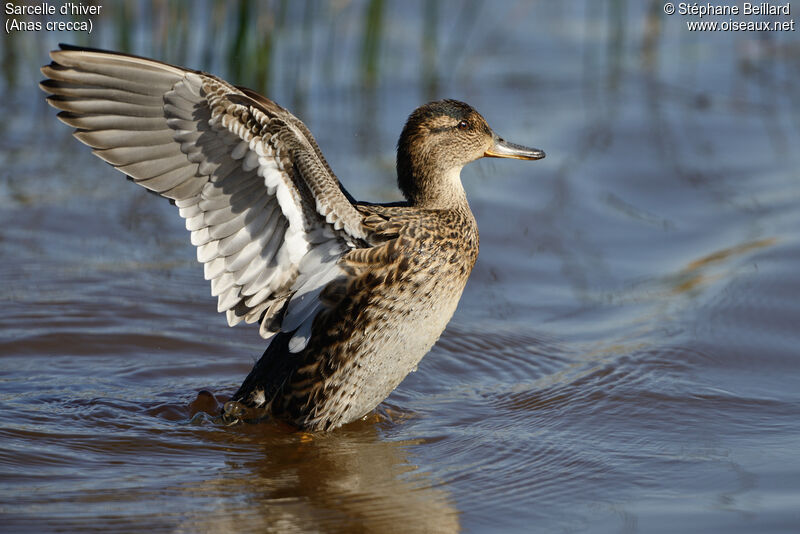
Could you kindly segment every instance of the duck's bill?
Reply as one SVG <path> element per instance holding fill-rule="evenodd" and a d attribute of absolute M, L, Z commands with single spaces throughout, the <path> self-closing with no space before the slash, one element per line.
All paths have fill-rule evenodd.
<path fill-rule="evenodd" d="M 509 158 L 527 160 L 537 160 L 545 157 L 545 152 L 539 149 L 530 148 L 508 142 L 500 138 L 496 138 L 493 146 L 484 153 L 485 157 Z"/>

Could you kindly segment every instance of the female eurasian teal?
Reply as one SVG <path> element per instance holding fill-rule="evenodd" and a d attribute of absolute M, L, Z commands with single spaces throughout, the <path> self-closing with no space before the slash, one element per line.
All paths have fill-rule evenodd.
<path fill-rule="evenodd" d="M 408 202 L 382 205 L 357 202 L 342 188 L 305 124 L 271 100 L 210 75 L 130 55 L 64 46 L 42 70 L 48 78 L 41 85 L 62 121 L 76 128 L 75 137 L 94 149 L 94 153 L 148 189 L 172 200 L 185 220 L 211 288 L 231 326 L 243 321 L 260 324 L 260 334 L 272 342 L 222 413 L 228 421 L 256 419 L 270 415 L 310 430 L 329 430 L 368 414 L 399 384 L 436 342 L 455 310 L 478 253 L 479 233 L 460 180 L 462 166 L 484 156 L 535 160 L 544 157 L 544 152 L 508 143 L 495 135 L 481 115 L 468 105 L 454 100 L 433 101 L 411 113 L 397 146 L 398 185 Z"/>

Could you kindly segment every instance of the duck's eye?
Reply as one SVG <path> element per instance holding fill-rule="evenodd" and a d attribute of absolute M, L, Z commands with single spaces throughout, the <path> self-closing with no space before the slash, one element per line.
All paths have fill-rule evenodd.
<path fill-rule="evenodd" d="M 457 124 L 457 128 L 460 130 L 468 130 L 470 126 L 468 121 L 464 120 L 462 120 Z"/>

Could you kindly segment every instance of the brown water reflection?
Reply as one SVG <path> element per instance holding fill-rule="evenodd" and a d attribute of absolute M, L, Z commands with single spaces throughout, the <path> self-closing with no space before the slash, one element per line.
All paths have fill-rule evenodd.
<path fill-rule="evenodd" d="M 676 275 L 671 285 L 675 293 L 689 292 L 714 281 L 724 278 L 725 273 L 713 274 L 708 274 L 708 271 L 732 258 L 750 253 L 756 250 L 774 245 L 776 238 L 765 238 L 716 251 L 692 262 Z"/>
<path fill-rule="evenodd" d="M 331 531 L 404 532 L 456 532 L 460 531 L 458 513 L 447 490 L 434 485 L 429 474 L 421 473 L 409 457 L 408 448 L 424 442 L 383 442 L 371 422 L 351 426 L 339 433 L 312 436 L 307 434 L 269 433 L 262 429 L 236 436 L 235 443 L 250 443 L 262 454 L 252 455 L 246 460 L 232 458 L 218 477 L 181 487 L 191 498 L 219 497 L 220 506 L 184 520 L 179 528 L 207 532 L 238 531 L 270 525 L 272 530 L 286 532 Z M 241 499 L 228 499 L 235 494 Z"/>
<path fill-rule="evenodd" d="M 798 176 L 800 42 L 794 33 L 687 32 L 684 17 L 663 15 L 663 3 L 616 0 L 543 2 L 357 2 L 105 2 L 93 35 L 28 33 L 1 39 L 0 143 L 0 530 L 12 532 L 72 531 L 475 532 L 791 532 L 799 523 L 800 347 L 800 182 Z M 454 319 L 439 343 L 374 416 L 329 435 L 304 435 L 273 425 L 226 427 L 210 416 L 215 401 L 198 393 L 206 389 L 222 399 L 236 388 L 264 347 L 254 331 L 224 326 L 174 207 L 130 185 L 72 140 L 35 87 L 48 51 L 61 41 L 126 50 L 207 70 L 261 90 L 306 120 L 338 176 L 357 199 L 395 200 L 393 147 L 407 113 L 425 100 L 449 96 L 473 103 L 502 136 L 545 149 L 549 157 L 534 169 L 497 162 L 476 163 L 464 171 L 464 183 L 481 230 L 481 256 Z"/>

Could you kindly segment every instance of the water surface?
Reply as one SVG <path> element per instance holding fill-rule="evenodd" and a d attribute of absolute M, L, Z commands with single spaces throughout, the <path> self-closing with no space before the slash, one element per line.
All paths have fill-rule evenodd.
<path fill-rule="evenodd" d="M 666 17 L 659 3 L 573 0 L 555 3 L 394 3 L 372 2 L 243 4 L 107 3 L 91 37 L 44 33 L 4 37 L 0 136 L 0 509 L 3 531 L 283 532 L 792 532 L 800 526 L 800 217 L 799 144 L 800 42 L 795 34 L 689 33 L 681 17 Z M 234 391 L 265 347 L 253 328 L 228 328 L 217 309 L 175 207 L 136 187 L 73 140 L 35 87 L 48 52 L 59 40 L 122 49 L 214 72 L 269 94 L 306 121 L 339 177 L 357 199 L 394 201 L 393 149 L 407 113 L 430 98 L 452 97 L 468 101 L 508 140 L 545 149 L 542 162 L 482 161 L 468 166 L 462 176 L 481 231 L 481 255 L 454 318 L 436 347 L 373 415 L 327 435 L 307 435 L 276 424 L 225 427 L 214 420 L 208 392 L 223 399 Z"/>

